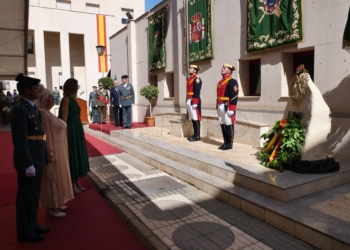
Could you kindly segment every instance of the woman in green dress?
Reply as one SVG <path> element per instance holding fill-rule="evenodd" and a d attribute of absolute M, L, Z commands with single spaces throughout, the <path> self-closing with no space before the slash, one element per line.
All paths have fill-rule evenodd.
<path fill-rule="evenodd" d="M 63 90 L 63 98 L 60 105 L 59 112 L 59 118 L 66 122 L 67 126 L 68 149 L 69 157 L 69 164 L 72 183 L 74 193 L 80 193 L 86 189 L 79 184 L 78 177 L 84 177 L 89 171 L 89 164 L 84 133 L 83 127 L 80 118 L 80 113 L 81 111 L 79 106 L 75 99 L 79 88 L 77 79 L 71 78 L 64 83 Z"/>

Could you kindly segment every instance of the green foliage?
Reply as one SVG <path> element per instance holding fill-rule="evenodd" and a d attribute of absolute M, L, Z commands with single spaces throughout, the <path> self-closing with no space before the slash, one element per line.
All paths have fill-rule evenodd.
<path fill-rule="evenodd" d="M 286 119 L 287 122 L 284 126 L 283 130 L 279 125 L 281 121 L 277 121 L 272 129 L 268 132 L 264 134 L 260 137 L 266 140 L 263 145 L 263 147 L 259 153 L 260 163 L 264 166 L 269 168 L 278 169 L 282 172 L 284 168 L 294 164 L 301 159 L 301 154 L 302 146 L 305 141 L 305 132 L 306 126 L 301 123 L 300 119 L 290 117 Z M 265 151 L 268 146 L 270 141 L 277 133 L 282 134 L 282 144 L 272 162 L 270 163 L 269 159 L 276 145 L 276 144 L 272 147 L 266 152 Z"/>
<path fill-rule="evenodd" d="M 89 114 L 90 118 L 92 115 L 92 111 L 90 109 Z"/>
<path fill-rule="evenodd" d="M 155 98 L 158 97 L 159 91 L 158 87 L 151 85 L 150 85 L 143 87 L 140 91 L 140 95 L 144 96 L 148 101 L 150 101 Z"/>
<path fill-rule="evenodd" d="M 114 86 L 114 82 L 112 78 L 108 77 L 103 77 L 99 79 L 97 83 L 98 85 L 100 82 L 103 83 L 104 87 L 104 89 L 108 89 L 108 90 L 112 88 Z"/>

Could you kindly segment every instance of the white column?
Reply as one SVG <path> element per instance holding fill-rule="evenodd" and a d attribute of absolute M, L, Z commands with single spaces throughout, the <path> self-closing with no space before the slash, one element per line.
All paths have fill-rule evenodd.
<path fill-rule="evenodd" d="M 42 30 L 36 29 L 34 32 L 34 38 L 35 52 L 34 50 L 35 55 L 36 73 L 35 77 L 41 79 L 41 80 L 45 85 L 47 81 L 46 77 L 46 73 L 45 54 L 44 31 Z"/>
<path fill-rule="evenodd" d="M 69 34 L 68 32 L 61 32 L 60 35 L 60 41 L 61 55 L 61 59 L 62 77 L 63 83 L 69 78 L 71 77 L 70 62 Z"/>
<path fill-rule="evenodd" d="M 137 104 L 139 89 L 138 91 L 137 81 L 136 83 L 137 77 L 137 63 L 136 65 L 137 60 L 136 37 L 135 28 L 135 24 L 134 20 L 130 20 L 128 23 L 128 70 L 129 80 L 132 84 L 134 89 L 135 97 L 135 104 Z M 132 112 L 132 122 L 134 121 L 138 121 L 138 110 L 137 106 L 134 106 Z"/>

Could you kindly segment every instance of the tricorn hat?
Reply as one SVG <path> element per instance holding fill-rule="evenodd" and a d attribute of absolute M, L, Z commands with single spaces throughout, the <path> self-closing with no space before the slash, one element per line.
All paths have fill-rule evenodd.
<path fill-rule="evenodd" d="M 98 86 L 103 86 L 105 85 L 101 82 L 99 82 Z"/>
<path fill-rule="evenodd" d="M 224 63 L 223 66 L 224 67 L 230 68 L 232 70 L 236 70 L 235 66 L 233 66 L 233 65 L 228 63 Z"/>
<path fill-rule="evenodd" d="M 201 70 L 201 67 L 193 64 L 192 65 L 191 63 L 190 68 L 193 68 L 197 70 Z"/>
<path fill-rule="evenodd" d="M 128 75 L 122 75 L 121 79 L 122 78 L 123 79 L 124 78 L 128 78 Z"/>
<path fill-rule="evenodd" d="M 26 76 L 21 73 L 19 73 L 16 78 L 15 80 L 19 82 L 19 83 L 31 85 L 37 85 L 39 84 L 41 80 L 39 79 Z"/>

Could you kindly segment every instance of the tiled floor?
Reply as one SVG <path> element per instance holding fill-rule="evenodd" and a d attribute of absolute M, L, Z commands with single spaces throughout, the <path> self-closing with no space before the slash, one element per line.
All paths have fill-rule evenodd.
<path fill-rule="evenodd" d="M 126 153 L 122 154 L 90 158 L 90 168 L 93 173 L 110 188 L 119 199 L 156 235 L 171 249 L 290 249 L 312 249 L 314 248 L 226 204 L 214 199 L 210 196 L 192 186 L 187 184 L 132 157 Z"/>

